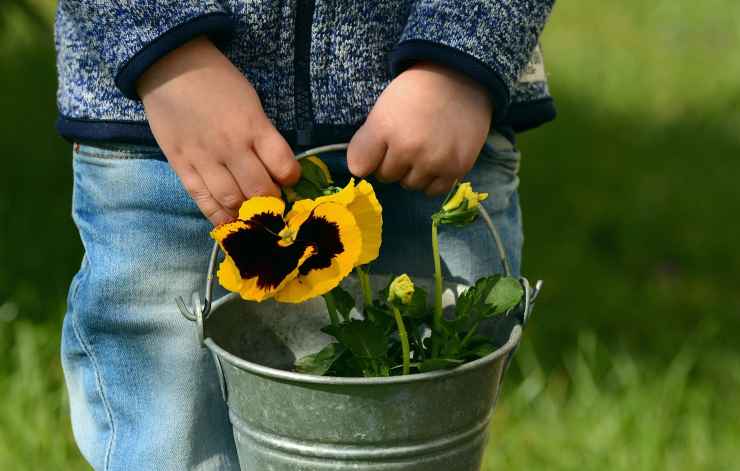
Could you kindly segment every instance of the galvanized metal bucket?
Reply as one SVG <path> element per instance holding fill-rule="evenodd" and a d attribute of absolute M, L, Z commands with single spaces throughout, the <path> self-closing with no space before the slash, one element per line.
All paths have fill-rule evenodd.
<path fill-rule="evenodd" d="M 346 378 L 306 375 L 292 371 L 296 359 L 319 350 L 333 340 L 318 330 L 330 322 L 325 307 L 319 298 L 297 305 L 266 302 L 259 303 L 245 302 L 235 292 L 212 302 L 213 276 L 218 256 L 218 246 L 214 245 L 209 265 L 204 304 L 196 292 L 190 309 L 178 298 L 178 306 L 183 315 L 196 323 L 196 333 L 203 345 L 212 352 L 233 427 L 242 471 L 380 471 L 476 471 L 480 469 L 489 425 L 506 367 L 522 335 L 522 328 L 532 311 L 541 283 L 532 288 L 525 278 L 519 278 L 526 295 L 516 311 L 495 319 L 481 327 L 481 334 L 493 336 L 502 347 L 485 357 L 452 369 L 412 375 L 375 378 Z M 450 307 L 464 287 L 447 283 L 443 302 Z M 488 214 L 481 212 L 505 261 L 502 244 Z M 359 283 L 350 277 L 343 286 L 359 298 Z M 432 280 L 415 278 L 415 282 L 432 289 Z M 337 148 L 332 146 L 303 153 L 312 155 Z M 377 286 L 388 281 L 375 280 Z M 510 271 L 504 262 L 504 272 Z"/>

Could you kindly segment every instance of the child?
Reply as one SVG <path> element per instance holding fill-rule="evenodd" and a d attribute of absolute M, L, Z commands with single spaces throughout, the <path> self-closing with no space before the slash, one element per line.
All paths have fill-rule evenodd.
<path fill-rule="evenodd" d="M 238 469 L 231 429 L 210 358 L 195 340 L 192 325 L 179 316 L 172 299 L 202 288 L 210 245 L 209 229 L 234 217 L 241 202 L 254 195 L 279 195 L 279 189 L 300 178 L 294 152 L 318 145 L 350 141 L 348 152 L 329 159 L 332 170 L 401 185 L 377 185 L 385 220 L 381 258 L 372 270 L 382 273 L 428 274 L 428 217 L 440 204 L 423 196 L 444 194 L 458 177 L 471 180 L 476 190 L 492 194 L 485 204 L 501 230 L 515 271 L 520 261 L 521 231 L 517 193 L 518 154 L 512 144 L 514 134 L 554 118 L 536 42 L 552 6 L 552 0 L 438 0 L 359 2 L 237 0 L 186 2 L 59 0 L 57 20 L 59 132 L 74 144 L 74 217 L 86 252 L 81 267 L 71 284 L 62 337 L 62 358 L 71 404 L 73 430 L 82 453 L 96 470 Z M 442 233 L 440 242 L 447 278 L 469 282 L 498 265 L 484 229 Z"/>

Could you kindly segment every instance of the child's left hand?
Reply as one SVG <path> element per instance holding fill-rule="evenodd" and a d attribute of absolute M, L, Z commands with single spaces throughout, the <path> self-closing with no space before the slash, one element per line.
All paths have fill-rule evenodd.
<path fill-rule="evenodd" d="M 473 166 L 485 142 L 490 126 L 493 108 L 489 95 L 484 87 L 471 79 L 448 68 L 428 63 L 420 63 L 409 68 L 392 81 L 380 96 L 364 124 L 351 139 L 348 151 L 348 165 L 351 172 L 360 178 L 373 172 L 379 180 L 386 182 L 399 181 L 404 188 L 425 191 L 429 196 L 448 192 L 455 180 L 463 177 Z"/>

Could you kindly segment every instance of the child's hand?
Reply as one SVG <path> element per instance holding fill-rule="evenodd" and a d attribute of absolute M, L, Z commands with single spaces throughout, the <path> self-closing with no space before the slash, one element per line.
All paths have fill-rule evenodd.
<path fill-rule="evenodd" d="M 229 221 L 237 214 L 239 206 L 246 198 L 256 195 L 280 195 L 279 185 L 295 184 L 300 175 L 300 167 L 294 159 L 292 150 L 265 115 L 256 92 L 250 83 L 211 42 L 203 37 L 187 43 L 153 64 L 138 81 L 138 87 L 153 134 L 174 170 L 204 215 L 215 225 Z"/>
<path fill-rule="evenodd" d="M 390 182 L 397 181 L 405 188 L 424 191 L 430 195 L 440 194 L 448 191 L 456 179 L 462 178 L 472 167 L 483 146 L 489 130 L 493 108 L 487 91 L 476 82 L 446 67 L 425 63 L 409 68 L 390 83 L 380 96 L 365 123 L 353 137 L 348 150 L 348 167 L 355 176 L 365 176 L 373 172 L 382 181 Z"/>

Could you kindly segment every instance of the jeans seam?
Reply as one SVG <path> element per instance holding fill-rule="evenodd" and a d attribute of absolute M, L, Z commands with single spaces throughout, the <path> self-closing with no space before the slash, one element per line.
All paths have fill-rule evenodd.
<path fill-rule="evenodd" d="M 126 145 L 122 144 L 116 147 L 105 147 L 105 143 L 101 144 L 78 142 L 73 143 L 73 156 L 78 155 L 84 157 L 103 159 L 124 160 L 134 159 L 139 160 L 157 159 L 164 154 L 160 148 L 149 146 Z"/>
<path fill-rule="evenodd" d="M 84 352 L 90 359 L 93 365 L 96 380 L 97 392 L 101 399 L 111 428 L 111 436 L 106 447 L 104 462 L 104 471 L 110 470 L 110 457 L 114 443 L 116 433 L 112 410 L 108 401 L 105 393 L 99 366 L 97 359 L 92 350 L 81 334 L 77 321 L 76 316 L 72 317 L 72 325 L 73 331 Z M 78 290 L 81 283 L 78 283 L 77 291 Z"/>
<path fill-rule="evenodd" d="M 83 271 L 87 263 L 86 256 L 83 252 L 83 255 L 78 273 L 78 275 L 73 278 L 69 296 L 69 300 L 72 304 L 77 300 L 77 295 L 81 283 L 80 282 L 83 275 Z"/>
<path fill-rule="evenodd" d="M 119 160 L 155 160 L 162 154 L 159 152 L 143 152 L 141 153 L 125 151 L 117 151 L 109 153 L 101 153 L 79 150 L 75 153 L 80 157 L 84 157 L 100 159 Z"/>

